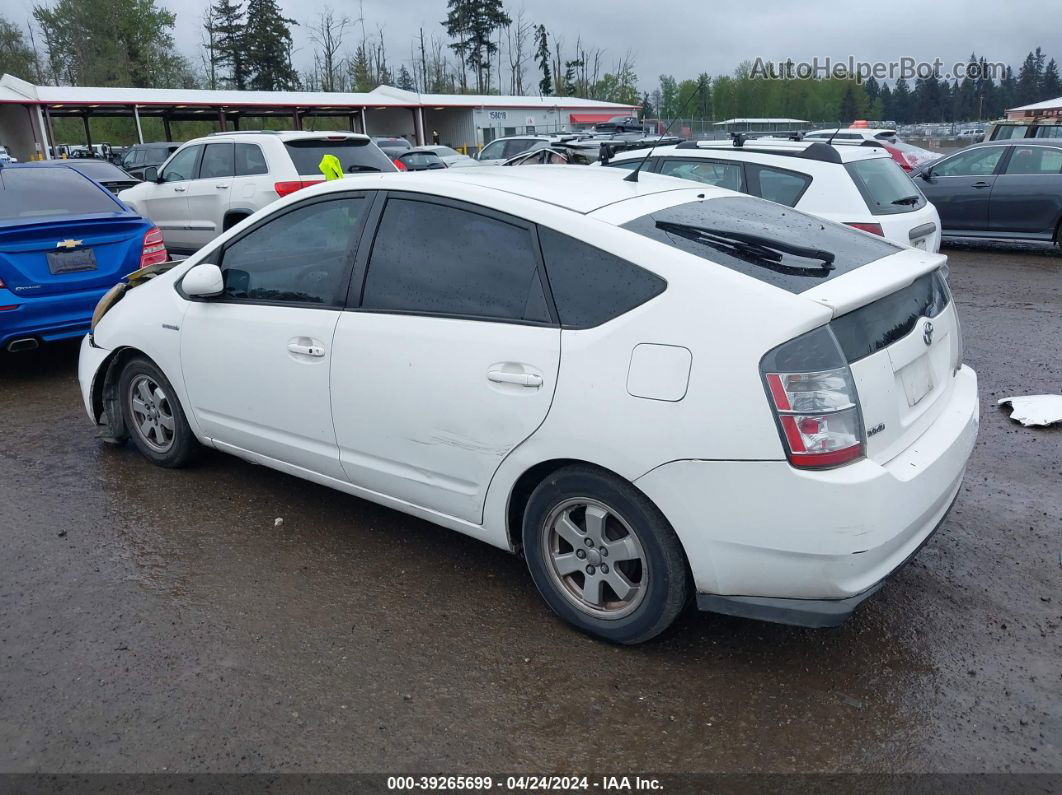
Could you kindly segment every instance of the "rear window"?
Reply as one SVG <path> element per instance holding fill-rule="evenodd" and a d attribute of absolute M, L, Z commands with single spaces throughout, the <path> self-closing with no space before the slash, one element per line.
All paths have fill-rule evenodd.
<path fill-rule="evenodd" d="M 416 151 L 401 155 L 400 160 L 406 165 L 412 167 L 426 167 L 428 166 L 442 164 L 442 161 L 438 155 L 433 152 Z"/>
<path fill-rule="evenodd" d="M 882 239 L 769 202 L 754 197 L 728 197 L 681 204 L 638 218 L 623 225 L 626 229 L 793 293 L 799 293 L 901 250 L 899 246 Z M 820 259 L 745 244 L 725 237 L 727 233 L 755 236 L 786 245 L 819 250 L 833 255 L 832 269 L 827 269 Z M 679 233 L 673 224 L 710 230 L 716 234 L 702 235 L 691 230 Z"/>
<path fill-rule="evenodd" d="M 333 155 L 339 159 L 344 173 L 395 171 L 395 167 L 382 151 L 371 141 L 347 138 L 339 140 L 317 139 L 305 139 L 286 142 L 285 146 L 299 175 L 321 175 L 320 164 L 323 157 L 327 155 Z"/>
<path fill-rule="evenodd" d="M 891 157 L 882 157 L 847 163 L 845 167 L 873 215 L 885 215 L 910 212 L 920 209 L 926 205 L 926 199 L 910 179 Z"/>
<path fill-rule="evenodd" d="M 123 211 L 109 194 L 85 177 L 66 167 L 40 167 L 36 168 L 7 168 L 0 170 L 0 219 L 28 219 L 58 216 L 101 213 L 115 213 Z"/>

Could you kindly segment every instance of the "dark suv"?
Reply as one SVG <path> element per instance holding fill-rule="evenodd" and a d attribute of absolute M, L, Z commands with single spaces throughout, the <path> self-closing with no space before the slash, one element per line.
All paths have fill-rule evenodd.
<path fill-rule="evenodd" d="M 1013 140 L 997 140 L 975 145 L 921 167 L 911 175 L 922 192 L 938 208 L 944 237 L 969 237 L 1062 243 L 1062 139 L 1036 138 Z"/>
<path fill-rule="evenodd" d="M 181 146 L 181 142 L 158 142 L 133 145 L 128 149 L 119 165 L 128 173 L 139 179 L 144 179 L 144 170 L 149 166 L 159 167 L 167 160 L 169 156 Z"/>

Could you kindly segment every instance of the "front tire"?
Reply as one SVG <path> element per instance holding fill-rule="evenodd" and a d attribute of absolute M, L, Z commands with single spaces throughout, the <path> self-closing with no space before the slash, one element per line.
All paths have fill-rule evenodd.
<path fill-rule="evenodd" d="M 173 468 L 182 467 L 189 463 L 199 451 L 199 445 L 192 432 L 172 385 L 158 367 L 145 358 L 138 357 L 126 363 L 119 378 L 119 392 L 125 425 L 136 447 L 149 460 L 160 467 Z"/>
<path fill-rule="evenodd" d="M 610 473 L 588 466 L 570 466 L 554 472 L 533 491 L 524 515 L 523 534 L 524 552 L 532 578 L 546 602 L 562 618 L 584 632 L 612 642 L 629 645 L 644 642 L 660 634 L 672 624 L 688 601 L 690 590 L 687 564 L 679 541 L 667 520 L 651 501 L 629 483 Z"/>

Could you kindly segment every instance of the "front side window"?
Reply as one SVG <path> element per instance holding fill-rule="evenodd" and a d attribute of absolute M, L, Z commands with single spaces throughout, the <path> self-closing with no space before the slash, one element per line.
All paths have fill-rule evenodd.
<path fill-rule="evenodd" d="M 325 305 L 340 305 L 352 260 L 352 250 L 361 228 L 367 203 L 365 197 L 345 197 L 300 206 L 254 229 L 224 249 L 221 266 L 224 279 L 224 297 L 232 300 Z"/>
<path fill-rule="evenodd" d="M 932 167 L 932 175 L 941 177 L 962 176 L 988 176 L 993 174 L 1005 150 L 1003 146 L 996 146 L 974 149 L 960 153 L 944 160 Z"/>
<path fill-rule="evenodd" d="M 499 141 L 490 142 L 481 152 L 480 159 L 483 160 L 501 159 L 504 155 L 506 141 Z"/>
<path fill-rule="evenodd" d="M 176 153 L 163 170 L 161 176 L 161 182 L 187 181 L 195 176 L 196 163 L 203 146 L 197 145 L 182 150 Z"/>
<path fill-rule="evenodd" d="M 233 143 L 219 143 L 217 144 L 208 144 L 205 148 L 199 174 L 200 179 L 229 177 L 234 175 L 233 150 Z"/>
<path fill-rule="evenodd" d="M 684 160 L 668 159 L 663 161 L 660 172 L 662 174 L 695 181 L 735 191 L 741 192 L 745 191 L 745 184 L 742 164 L 733 162 L 701 160 Z"/>
<path fill-rule="evenodd" d="M 566 328 L 587 328 L 599 325 L 631 310 L 663 292 L 667 283 L 658 276 L 623 259 L 553 230 L 539 228 L 539 239 L 552 292 L 562 326 Z"/>
<path fill-rule="evenodd" d="M 425 201 L 396 198 L 387 201 L 372 249 L 361 304 L 364 309 L 521 321 L 546 322 L 550 320 L 529 229 L 462 208 Z"/>
<path fill-rule="evenodd" d="M 1057 175 L 1062 174 L 1062 150 L 1047 146 L 1016 146 L 1004 173 L 1010 175 Z"/>
<path fill-rule="evenodd" d="M 795 206 L 811 182 L 811 177 L 807 175 L 757 164 L 748 164 L 749 172 L 757 179 L 759 186 L 759 195 L 768 200 L 791 207 Z"/>

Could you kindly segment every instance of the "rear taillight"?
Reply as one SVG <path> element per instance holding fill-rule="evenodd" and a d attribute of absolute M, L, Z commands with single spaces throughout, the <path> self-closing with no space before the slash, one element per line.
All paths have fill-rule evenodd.
<path fill-rule="evenodd" d="M 393 164 L 397 167 L 399 171 L 407 171 L 408 167 L 399 159 L 395 158 L 396 159 L 392 159 Z"/>
<path fill-rule="evenodd" d="M 861 458 L 865 452 L 862 417 L 851 372 L 831 331 L 826 327 L 821 327 L 772 350 L 761 361 L 761 371 L 787 457 L 793 466 L 803 468 L 830 468 Z"/>
<path fill-rule="evenodd" d="M 143 240 L 142 249 L 139 268 L 144 268 L 152 265 L 164 263 L 168 261 L 169 256 L 164 244 L 162 233 L 157 227 L 153 227 L 145 233 Z"/>
<path fill-rule="evenodd" d="M 847 222 L 844 224 L 853 228 L 879 236 L 884 236 L 883 228 L 880 224 L 876 223 Z"/>
<path fill-rule="evenodd" d="M 275 183 L 274 189 L 280 198 L 302 189 L 314 185 L 319 184 L 325 180 L 296 180 L 292 181 L 283 181 Z"/>

